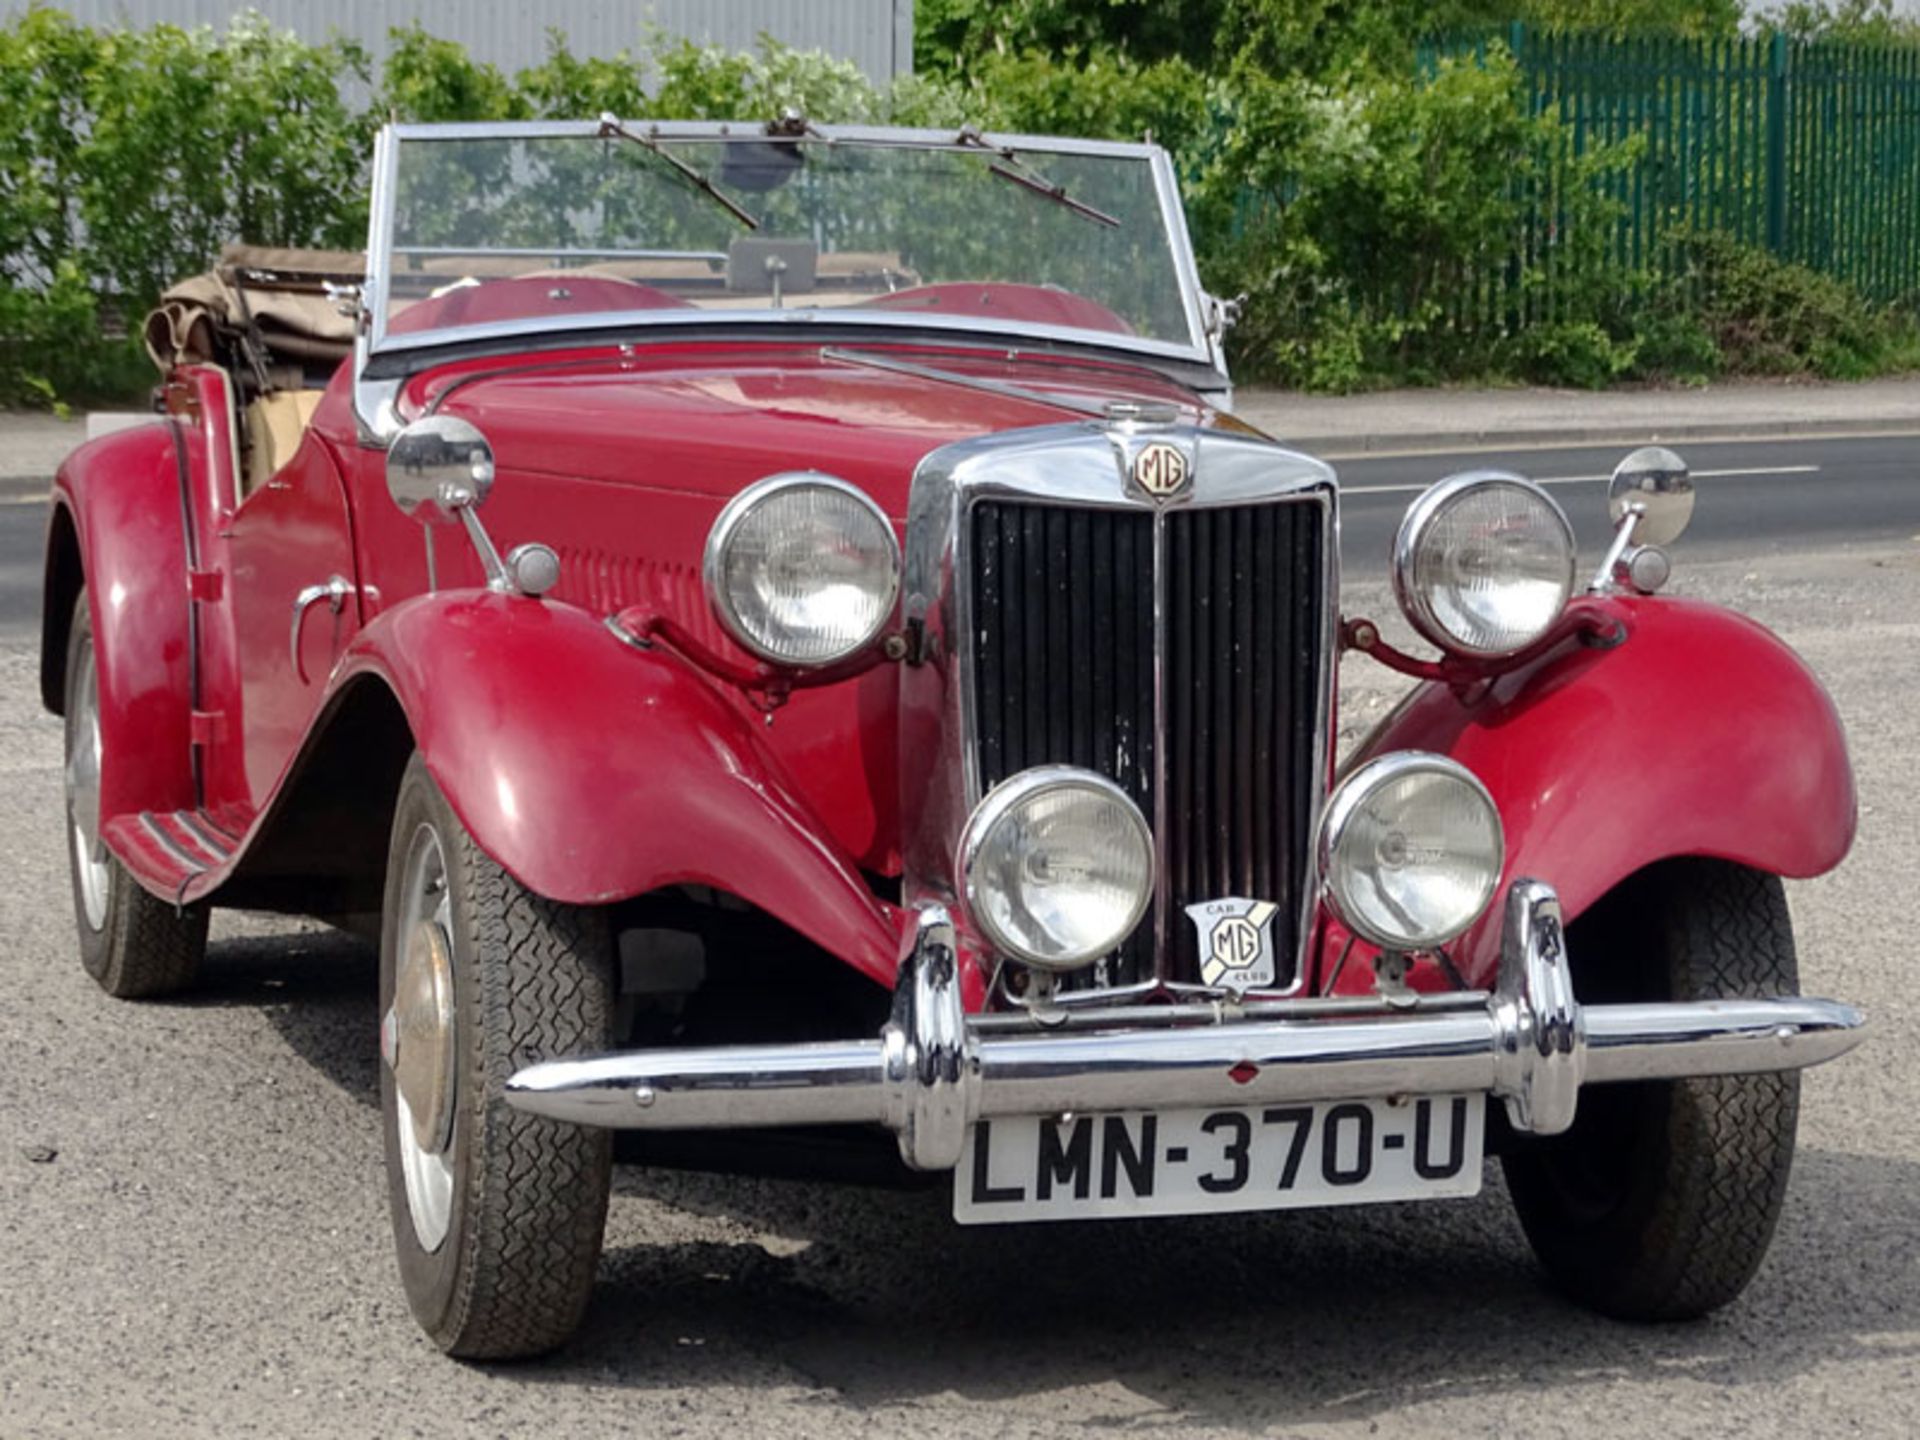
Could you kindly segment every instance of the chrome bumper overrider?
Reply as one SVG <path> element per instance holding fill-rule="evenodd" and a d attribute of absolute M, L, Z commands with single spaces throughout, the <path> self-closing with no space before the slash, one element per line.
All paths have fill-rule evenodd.
<path fill-rule="evenodd" d="M 1829 1000 L 1788 998 L 1581 1006 L 1573 996 L 1557 895 L 1544 883 L 1520 879 L 1509 888 L 1497 989 L 1406 1011 L 1384 1003 L 1357 1015 L 1350 1001 L 1317 1019 L 1308 1001 L 1273 1019 L 1262 1013 L 1188 1025 L 1015 1031 L 966 1017 L 960 1000 L 950 918 L 938 908 L 923 911 L 914 951 L 902 968 L 892 1020 L 874 1041 L 642 1051 L 534 1064 L 510 1077 L 505 1096 L 517 1108 L 564 1121 L 620 1129 L 692 1129 L 873 1123 L 893 1129 L 907 1164 L 928 1171 L 956 1166 L 970 1121 L 1004 1115 L 1200 1107 L 1482 1091 L 1502 1098 L 1514 1129 L 1535 1134 L 1557 1134 L 1572 1124 L 1582 1084 L 1793 1069 L 1835 1058 L 1860 1042 L 1865 1021 L 1855 1008 Z"/>

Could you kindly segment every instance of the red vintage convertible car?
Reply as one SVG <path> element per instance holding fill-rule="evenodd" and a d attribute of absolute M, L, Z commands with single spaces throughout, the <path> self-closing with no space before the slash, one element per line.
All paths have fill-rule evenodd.
<path fill-rule="evenodd" d="M 665 1155 L 751 1130 L 749 1150 L 877 1135 L 913 1170 L 950 1173 L 960 1223 L 1241 1211 L 1473 1195 L 1496 1152 L 1545 1270 L 1573 1296 L 1619 1317 L 1689 1317 L 1734 1298 L 1761 1262 L 1790 1172 L 1800 1068 L 1850 1049 L 1863 1022 L 1847 1005 L 1800 998 L 1781 880 L 1836 866 L 1854 832 L 1854 784 L 1836 711 L 1804 664 L 1753 622 L 1657 593 L 1694 494 L 1676 456 L 1639 451 L 1614 478 L 1615 543 L 1587 585 L 1557 502 L 1518 474 L 1444 478 L 1409 508 L 1392 559 L 1400 606 L 1438 658 L 1418 659 L 1340 609 L 1335 475 L 1234 418 L 1220 340 L 1230 309 L 1200 290 L 1169 159 L 1152 145 L 816 126 L 791 115 L 776 123 L 390 126 L 379 139 L 367 255 L 240 251 L 169 298 L 149 334 L 167 373 L 155 417 L 78 449 L 57 477 L 47 552 L 42 691 L 66 726 L 73 885 L 83 964 L 111 995 L 159 996 L 191 982 L 215 904 L 378 926 L 384 1134 L 401 1281 L 426 1333 L 457 1356 L 528 1355 L 567 1338 L 595 1280 L 616 1130 Z M 1344 647 L 1415 676 L 1411 693 L 1336 771 L 1334 662 Z"/>

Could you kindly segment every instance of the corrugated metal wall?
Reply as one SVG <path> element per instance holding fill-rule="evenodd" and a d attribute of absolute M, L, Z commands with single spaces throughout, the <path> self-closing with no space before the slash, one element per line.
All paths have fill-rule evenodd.
<path fill-rule="evenodd" d="M 817 49 L 854 61 L 871 78 L 881 83 L 912 70 L 913 0 L 623 0 L 506 0 L 457 0 L 432 4 L 414 0 L 252 0 L 252 6 L 273 23 L 318 41 L 334 31 L 356 38 L 376 55 L 383 53 L 389 28 L 419 22 L 430 34 L 462 42 L 473 56 L 511 73 L 542 58 L 549 28 L 564 32 L 575 54 L 601 56 L 639 47 L 650 24 L 697 42 L 749 49 L 763 32 L 794 48 Z M 139 28 L 156 22 L 224 27 L 240 7 L 214 0 L 61 0 L 61 7 L 85 23 Z M 26 6 L 7 0 L 6 13 L 14 15 Z"/>

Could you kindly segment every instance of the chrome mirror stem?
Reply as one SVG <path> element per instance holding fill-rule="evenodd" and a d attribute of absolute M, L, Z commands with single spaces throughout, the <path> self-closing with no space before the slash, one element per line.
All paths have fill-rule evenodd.
<path fill-rule="evenodd" d="M 1605 594 L 1611 591 L 1616 567 L 1631 545 L 1634 531 L 1645 512 L 1644 507 L 1636 503 L 1628 503 L 1625 508 L 1608 549 L 1588 587 L 1589 594 Z"/>
<path fill-rule="evenodd" d="M 456 506 L 455 512 L 480 558 L 487 580 L 487 587 L 497 592 L 508 593 L 514 589 L 506 567 L 488 533 L 482 524 L 475 508 L 471 503 Z"/>

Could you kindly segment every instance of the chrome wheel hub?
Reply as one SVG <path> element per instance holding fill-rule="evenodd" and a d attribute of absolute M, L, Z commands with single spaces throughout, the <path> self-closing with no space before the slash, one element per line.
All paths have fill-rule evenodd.
<path fill-rule="evenodd" d="M 101 742 L 98 709 L 98 688 L 90 647 L 80 658 L 80 677 L 68 717 L 65 785 L 79 899 L 88 926 L 97 932 L 105 923 L 110 880 L 108 856 L 100 837 Z"/>
<path fill-rule="evenodd" d="M 408 851 L 398 927 L 401 951 L 397 958 L 393 998 L 381 1024 L 381 1052 L 394 1077 L 397 1141 L 410 1218 L 420 1247 L 431 1254 L 445 1241 L 451 1223 L 454 1177 L 451 1154 L 456 1106 L 457 1018 L 451 932 L 451 908 L 443 847 L 432 826 L 422 825 Z"/>
<path fill-rule="evenodd" d="M 389 1057 L 399 1092 L 405 1099 L 412 1116 L 414 1138 L 421 1149 L 432 1154 L 445 1148 L 452 1115 L 454 1013 L 450 946 L 445 932 L 436 920 L 418 921 L 409 936 L 396 983 L 391 1024 L 383 1028 L 392 1038 L 393 1051 Z"/>

